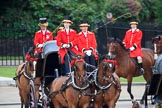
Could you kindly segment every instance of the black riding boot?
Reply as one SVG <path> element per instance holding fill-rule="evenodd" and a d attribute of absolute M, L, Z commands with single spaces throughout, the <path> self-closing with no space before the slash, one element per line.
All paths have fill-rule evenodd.
<path fill-rule="evenodd" d="M 143 63 L 138 63 L 139 67 L 139 70 L 140 74 L 144 74 L 144 70 L 142 64 Z"/>

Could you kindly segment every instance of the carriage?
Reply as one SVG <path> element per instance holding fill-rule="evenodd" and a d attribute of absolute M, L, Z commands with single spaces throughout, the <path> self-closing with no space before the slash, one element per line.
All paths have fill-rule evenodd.
<path fill-rule="evenodd" d="M 44 108 L 48 108 L 46 107 L 50 106 L 50 108 L 53 106 L 50 102 L 49 99 L 48 94 L 49 96 L 49 90 L 51 82 L 57 77 L 61 76 L 63 72 L 63 70 L 61 68 L 58 52 L 59 49 L 57 45 L 56 44 L 56 40 L 51 40 L 53 41 L 49 41 L 45 43 L 43 49 L 42 53 L 43 63 L 43 70 L 41 84 L 40 89 L 40 93 L 42 98 L 41 99 L 41 103 L 42 101 L 41 106 Z"/>
<path fill-rule="evenodd" d="M 19 94 L 21 98 L 21 108 L 25 105 L 25 108 L 40 108 L 38 107 L 48 108 L 48 107 L 52 108 L 53 106 L 50 102 L 50 100 L 48 96 L 49 94 L 49 90 L 51 82 L 57 77 L 61 75 L 62 75 L 62 71 L 59 58 L 58 51 L 59 48 L 58 47 L 55 40 L 51 40 L 53 41 L 49 41 L 44 44 L 42 54 L 41 52 L 42 59 L 38 59 L 43 63 L 43 69 L 42 73 L 37 73 L 37 74 L 41 74 L 39 75 L 40 76 L 36 75 L 36 69 L 37 61 L 38 60 L 37 56 L 34 56 L 34 48 L 29 48 L 30 50 L 26 57 L 26 61 L 19 65 L 16 71 L 16 77 L 13 79 L 15 79 L 19 90 Z M 42 68 L 38 66 L 40 65 L 37 66 L 40 68 Z"/>
<path fill-rule="evenodd" d="M 151 80 L 151 83 L 149 88 L 148 95 L 154 95 L 155 103 L 157 103 L 155 107 L 156 108 L 162 108 L 162 91 L 161 93 L 162 89 L 162 54 L 160 54 L 156 61 L 154 66 L 153 69 L 153 76 Z"/>
<path fill-rule="evenodd" d="M 37 82 L 36 81 L 38 77 L 34 77 L 33 75 L 30 75 L 29 78 L 24 78 L 28 80 L 29 90 L 29 94 L 27 94 L 29 100 L 26 103 L 25 108 L 53 108 L 54 102 L 56 98 L 55 95 L 61 95 L 60 99 L 64 98 L 65 104 L 67 104 L 66 100 L 64 96 L 62 94 L 62 90 L 64 93 L 64 89 L 69 95 L 69 98 L 73 99 L 69 102 L 73 102 L 76 103 L 76 106 L 82 106 L 82 107 L 86 104 L 87 107 L 91 102 L 91 101 L 95 100 L 96 101 L 92 104 L 95 104 L 99 106 L 96 108 L 102 107 L 103 103 L 102 104 L 101 98 L 103 98 L 103 92 L 105 96 L 105 97 L 109 97 L 104 99 L 109 99 L 108 101 L 105 101 L 108 106 L 112 106 L 114 107 L 120 94 L 120 84 L 119 79 L 115 77 L 117 76 L 112 75 L 114 71 L 113 70 L 111 66 L 110 68 L 109 62 L 103 61 L 103 62 L 96 70 L 96 67 L 92 66 L 95 70 L 90 73 L 86 71 L 86 67 L 92 65 L 86 64 L 82 56 L 80 55 L 73 55 L 72 59 L 74 60 L 73 69 L 75 71 L 71 72 L 68 76 L 63 76 L 64 71 L 61 65 L 60 60 L 58 53 L 59 48 L 58 47 L 55 40 L 51 41 L 49 41 L 44 44 L 42 53 L 43 71 L 41 75 L 41 79 Z M 24 70 L 25 73 L 29 72 L 27 75 L 31 74 L 30 72 L 35 71 L 33 64 L 32 64 L 28 66 L 33 66 L 33 70 Z M 55 82 L 59 83 L 59 86 L 58 90 L 55 90 L 51 87 L 54 87 Z M 27 60 L 25 64 L 29 63 L 33 63 L 33 58 L 31 61 Z M 23 108 L 23 101 L 21 101 L 22 108 Z M 70 97 L 73 95 L 74 99 Z M 109 98 L 111 97 L 115 97 L 110 99 Z M 64 79 L 62 81 L 62 78 L 66 78 Z M 65 105 L 67 106 L 65 107 L 70 106 L 69 105 Z M 28 67 L 27 64 L 25 67 Z M 19 75 L 17 78 L 18 79 Z M 27 89 L 26 87 L 25 90 Z M 38 95 L 39 92 L 39 97 Z"/>

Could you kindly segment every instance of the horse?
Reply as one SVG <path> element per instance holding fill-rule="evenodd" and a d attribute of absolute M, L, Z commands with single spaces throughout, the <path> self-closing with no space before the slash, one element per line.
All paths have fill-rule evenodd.
<path fill-rule="evenodd" d="M 154 59 L 156 60 L 158 57 L 162 52 L 162 35 L 157 35 L 156 37 L 152 38 L 152 42 L 154 51 Z"/>
<path fill-rule="evenodd" d="M 55 79 L 52 83 L 50 89 L 50 97 L 53 104 L 55 108 L 60 108 L 64 107 L 73 108 L 79 108 L 79 107 L 83 108 L 87 108 L 89 104 L 90 97 L 89 96 L 85 96 L 84 93 L 88 89 L 89 85 L 88 81 L 87 80 L 86 69 L 85 62 L 81 56 L 79 56 L 75 58 L 75 61 L 73 65 L 74 68 L 74 72 L 72 72 L 71 71 L 70 76 L 62 76 Z"/>
<path fill-rule="evenodd" d="M 137 64 L 136 61 L 131 58 L 130 59 L 129 52 L 124 46 L 124 45 L 120 39 L 115 39 L 111 38 L 113 39 L 108 40 L 107 46 L 108 52 L 109 50 L 108 54 L 111 59 L 115 59 L 116 60 L 118 64 L 118 69 L 117 67 L 115 71 L 116 73 L 119 77 L 127 78 L 127 90 L 132 100 L 133 103 L 134 101 L 134 97 L 132 93 L 131 88 L 133 77 L 136 77 L 141 76 L 139 69 L 136 65 Z M 146 82 L 146 84 L 150 84 L 151 78 L 153 74 L 152 72 L 152 68 L 154 64 L 154 54 L 152 50 L 148 48 L 142 48 L 142 52 L 144 55 L 144 57 L 142 59 L 143 63 L 143 67 L 145 72 L 143 75 L 144 78 Z M 147 88 L 146 88 L 144 93 L 140 102 L 142 104 L 144 100 L 147 93 Z"/>
<path fill-rule="evenodd" d="M 25 106 L 25 108 L 28 108 L 29 106 L 29 95 L 30 89 L 29 80 L 33 75 L 35 72 L 35 62 L 31 61 L 27 61 L 22 63 L 17 67 L 16 72 L 16 78 L 15 76 L 17 86 L 19 90 L 19 92 L 21 103 L 21 108 L 23 108 L 24 104 Z"/>
<path fill-rule="evenodd" d="M 115 72 L 115 68 L 117 68 L 117 65 L 115 61 L 113 60 L 107 60 L 107 58 L 106 58 L 99 64 L 98 69 L 98 70 L 95 74 L 95 84 L 101 91 L 102 89 L 102 92 L 99 98 L 98 95 L 95 99 L 95 101 L 99 99 L 99 100 L 103 102 L 99 104 L 101 105 L 100 106 L 102 106 L 104 104 L 106 104 L 108 108 L 115 108 L 117 100 L 119 99 L 120 94 L 121 90 L 121 86 L 119 77 L 117 76 Z"/>
<path fill-rule="evenodd" d="M 34 48 L 32 47 L 30 48 L 29 49 L 29 50 L 25 57 L 26 59 L 26 61 L 22 63 L 17 67 L 15 75 L 17 76 L 14 78 L 16 81 L 17 86 L 19 90 L 20 99 L 21 103 L 21 108 L 23 108 L 24 104 L 25 106 L 25 108 L 28 108 L 29 106 L 29 100 L 30 86 L 29 81 L 31 78 L 34 79 L 34 83 L 36 84 L 40 84 L 40 78 L 35 78 L 36 74 L 36 67 L 37 61 L 37 57 L 35 57 L 33 53 L 32 54 Z M 39 98 L 39 86 L 36 86 L 35 88 L 36 90 L 36 94 L 38 100 Z"/>

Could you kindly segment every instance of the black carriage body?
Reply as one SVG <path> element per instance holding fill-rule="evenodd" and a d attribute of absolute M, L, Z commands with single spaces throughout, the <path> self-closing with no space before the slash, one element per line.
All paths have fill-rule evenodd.
<path fill-rule="evenodd" d="M 49 41 L 44 44 L 43 51 L 43 56 L 42 54 L 44 62 L 43 65 L 43 75 L 42 75 L 45 79 L 45 86 L 47 86 L 56 78 L 56 74 L 57 70 L 60 76 L 61 74 L 61 69 L 59 57 L 58 52 L 59 48 L 56 43 L 56 40 L 51 40 L 53 41 Z"/>

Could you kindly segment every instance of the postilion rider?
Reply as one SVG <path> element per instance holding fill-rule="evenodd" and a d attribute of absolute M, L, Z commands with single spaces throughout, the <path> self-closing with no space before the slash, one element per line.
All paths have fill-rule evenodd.
<path fill-rule="evenodd" d="M 72 54 L 70 53 L 69 52 L 69 51 L 75 53 L 73 54 L 77 54 L 78 52 L 76 46 L 76 44 L 77 34 L 75 30 L 70 28 L 70 27 L 73 22 L 71 21 L 71 17 L 69 16 L 64 16 L 64 20 L 62 21 L 64 26 L 64 28 L 63 28 L 57 32 L 57 38 L 56 36 L 57 44 L 59 47 L 59 51 L 58 51 L 60 58 L 62 68 L 63 66 L 63 71 L 64 71 L 63 75 L 66 74 L 67 74 L 72 71 L 71 68 L 71 64 L 70 66 L 71 60 L 70 55 Z"/>
<path fill-rule="evenodd" d="M 40 30 L 35 33 L 34 41 L 35 53 L 34 51 L 35 55 L 39 56 L 38 57 L 36 70 L 36 76 L 41 76 L 42 74 L 43 68 L 43 64 L 42 53 L 41 55 L 44 43 L 46 43 L 48 41 L 53 40 L 53 37 L 52 32 L 51 32 L 47 29 L 48 25 L 47 18 L 41 18 L 40 17 L 38 26 L 40 26 Z"/>
<path fill-rule="evenodd" d="M 130 50 L 130 57 L 135 58 L 137 59 L 139 70 L 141 74 L 144 74 L 144 70 L 142 64 L 142 59 L 143 55 L 142 51 L 141 44 L 142 37 L 143 35 L 141 30 L 137 29 L 138 22 L 132 21 L 134 22 L 130 22 L 131 29 L 130 29 L 127 31 L 126 32 L 125 36 L 123 40 L 123 44 L 124 44 L 126 48 Z"/>
<path fill-rule="evenodd" d="M 78 51 L 86 55 L 85 56 L 84 58 L 86 63 L 87 63 L 91 65 L 96 66 L 96 61 L 98 58 L 97 51 L 96 53 L 97 45 L 96 38 L 94 33 L 89 31 L 88 30 L 88 29 L 90 25 L 89 26 L 88 21 L 84 20 L 82 20 L 80 26 L 79 24 L 81 31 L 82 32 L 78 33 L 79 38 L 78 36 Z M 92 71 L 93 69 L 87 67 L 87 71 Z"/>

